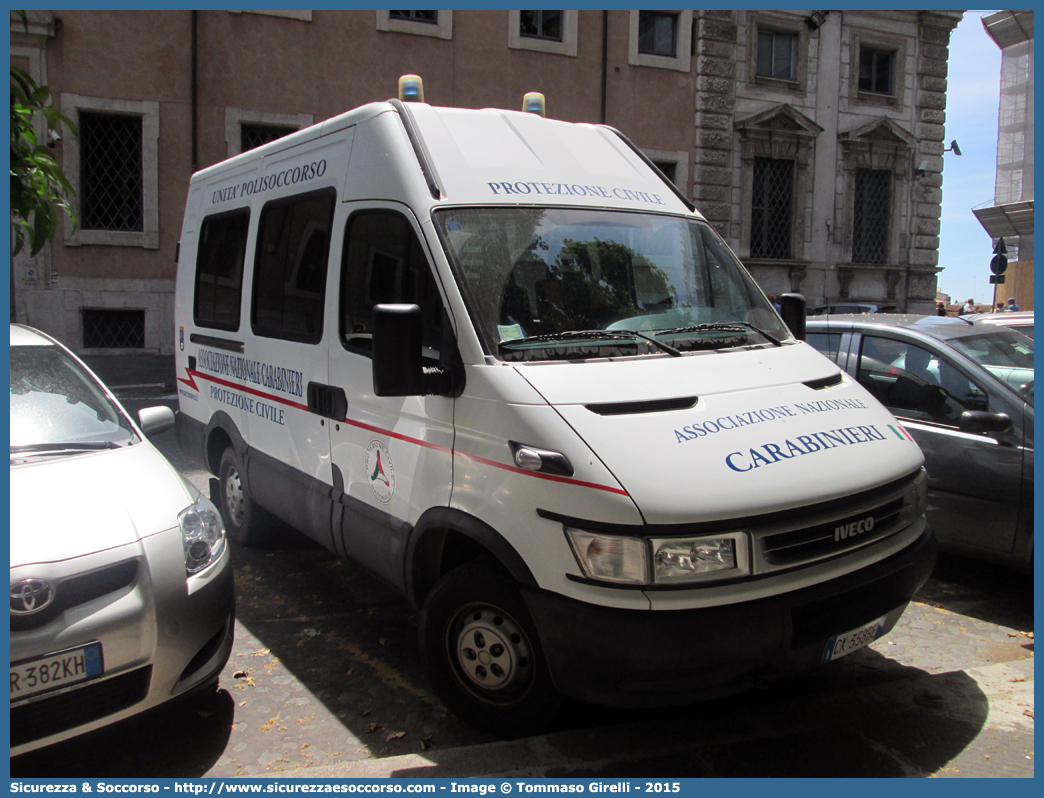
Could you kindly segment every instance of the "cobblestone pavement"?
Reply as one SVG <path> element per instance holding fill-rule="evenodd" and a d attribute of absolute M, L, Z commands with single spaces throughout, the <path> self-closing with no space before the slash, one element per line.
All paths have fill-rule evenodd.
<path fill-rule="evenodd" d="M 503 743 L 456 720 L 432 694 L 419 661 L 415 612 L 401 597 L 376 578 L 289 530 L 268 549 L 232 547 L 238 598 L 235 646 L 216 695 L 177 704 L 75 741 L 12 760 L 12 775 L 85 776 L 244 776 L 313 773 L 331 775 L 347 767 L 362 776 L 372 760 L 409 761 L 411 753 L 432 761 L 475 762 L 466 752 L 496 752 Z M 939 676 L 943 685 L 972 669 L 1033 659 L 1032 579 L 942 556 L 935 575 L 888 636 L 827 667 L 750 694 L 691 708 L 651 711 L 622 711 L 574 703 L 561 721 L 558 734 L 604 735 L 605 746 L 621 727 L 654 740 L 656 728 L 704 728 L 712 718 L 750 716 L 754 725 L 765 727 L 778 709 L 801 697 L 885 695 L 916 678 Z M 916 775 L 937 770 L 940 776 L 966 751 L 987 759 L 992 717 L 980 706 L 945 756 L 902 772 L 862 765 L 837 774 L 837 762 L 823 760 L 822 769 L 800 775 Z M 187 477 L 205 491 L 209 475 L 191 467 L 168 431 L 154 441 Z M 1025 711 L 1011 722 L 1032 754 L 1032 667 L 1020 688 Z M 952 709 L 918 718 L 918 733 L 940 737 L 953 724 Z M 788 775 L 745 771 L 723 750 L 710 771 L 719 775 Z M 169 394 L 136 396 L 132 391 L 122 397 L 130 409 L 173 399 Z M 1032 774 L 1032 761 L 1014 753 L 1010 773 Z M 787 745 L 810 745 L 821 732 L 811 725 Z M 912 708 L 936 711 L 931 691 L 926 698 L 910 698 Z M 161 744 L 142 748 L 141 739 L 156 739 L 156 729 L 162 730 Z M 603 775 L 644 775 L 610 768 Z M 982 690 L 968 688 L 960 686 L 981 703 Z M 655 757 L 645 757 L 642 767 L 657 767 Z M 1004 761 L 1003 752 L 994 751 L 998 770 Z"/>

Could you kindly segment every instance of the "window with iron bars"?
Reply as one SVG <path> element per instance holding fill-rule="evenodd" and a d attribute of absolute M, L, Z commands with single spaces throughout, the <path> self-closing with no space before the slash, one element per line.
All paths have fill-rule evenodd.
<path fill-rule="evenodd" d="M 145 345 L 145 310 L 104 309 L 90 309 L 84 308 L 82 312 L 83 328 L 83 348 L 88 349 L 109 349 L 116 348 L 143 349 Z"/>
<path fill-rule="evenodd" d="M 438 24 L 438 10 L 389 10 L 389 18 L 393 19 L 425 23 L 430 24 Z"/>
<path fill-rule="evenodd" d="M 853 214 L 853 247 L 852 262 L 857 263 L 887 263 L 891 183 L 891 174 L 888 170 L 857 169 L 855 177 L 855 194 Z"/>
<path fill-rule="evenodd" d="M 792 160 L 761 158 L 754 158 L 752 181 L 750 256 L 754 258 L 787 259 L 791 258 L 791 235 L 794 173 L 794 164 Z"/>
<path fill-rule="evenodd" d="M 294 132 L 296 132 L 297 128 L 284 126 L 241 123 L 241 153 L 256 148 Z"/>
<path fill-rule="evenodd" d="M 80 225 L 86 230 L 142 231 L 144 218 L 142 120 L 140 116 L 83 112 L 79 113 L 80 174 Z"/>
<path fill-rule="evenodd" d="M 555 41 L 562 41 L 562 10 L 539 10 L 531 11 L 521 10 L 520 15 L 520 35 L 524 37 L 544 39 Z"/>

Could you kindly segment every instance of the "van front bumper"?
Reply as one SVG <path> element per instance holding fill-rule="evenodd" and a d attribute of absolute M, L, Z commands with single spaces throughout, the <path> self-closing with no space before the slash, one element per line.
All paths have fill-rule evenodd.
<path fill-rule="evenodd" d="M 554 684 L 562 694 L 585 701 L 620 707 L 655 707 L 697 702 L 739 692 L 777 677 L 821 664 L 828 639 L 885 616 L 884 632 L 890 631 L 917 590 L 927 581 L 936 560 L 936 540 L 928 527 L 921 537 L 900 552 L 856 572 L 792 592 L 766 598 L 709 608 L 653 611 L 611 608 L 590 604 L 545 591 L 523 588 L 523 593 L 538 631 Z"/>

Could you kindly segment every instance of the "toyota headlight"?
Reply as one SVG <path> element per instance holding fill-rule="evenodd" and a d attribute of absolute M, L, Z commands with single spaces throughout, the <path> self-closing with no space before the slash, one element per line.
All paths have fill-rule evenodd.
<path fill-rule="evenodd" d="M 204 569 L 219 558 L 225 547 L 225 532 L 220 514 L 217 509 L 209 499 L 201 495 L 196 502 L 178 514 L 178 522 L 182 533 L 187 575 L 194 574 Z"/>

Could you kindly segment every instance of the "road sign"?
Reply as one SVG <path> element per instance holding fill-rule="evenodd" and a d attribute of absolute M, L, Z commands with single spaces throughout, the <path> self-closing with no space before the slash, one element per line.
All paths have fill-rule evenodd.
<path fill-rule="evenodd" d="M 1005 275 L 1001 274 L 997 275 L 991 275 L 989 280 L 990 284 L 1005 284 Z"/>
<path fill-rule="evenodd" d="M 990 266 L 991 272 L 995 275 L 1003 275 L 1006 270 L 1008 261 L 1006 255 L 1002 254 L 995 254 L 991 260 Z"/>

